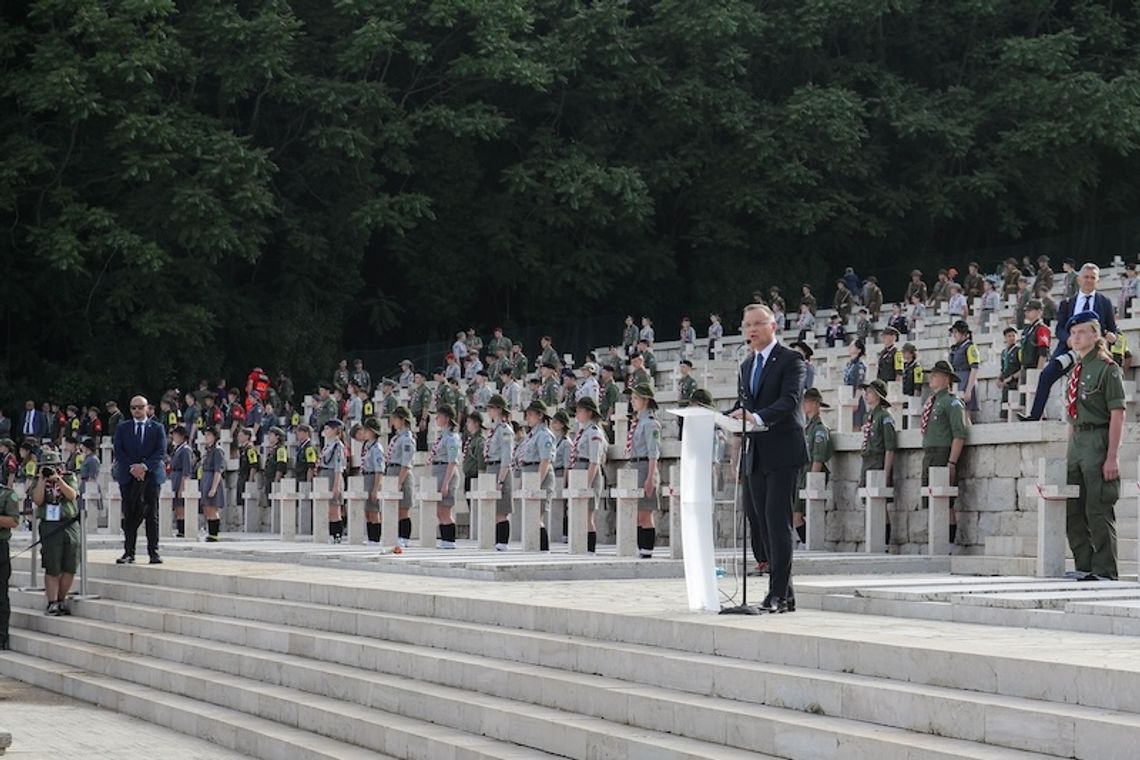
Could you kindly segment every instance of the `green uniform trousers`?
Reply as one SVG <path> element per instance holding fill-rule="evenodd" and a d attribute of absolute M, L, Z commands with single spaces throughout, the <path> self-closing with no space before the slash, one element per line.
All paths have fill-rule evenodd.
<path fill-rule="evenodd" d="M 1114 507 L 1120 493 L 1120 481 L 1104 482 L 1102 468 L 1106 458 L 1108 442 L 1108 427 L 1086 430 L 1072 429 L 1067 458 L 1067 483 L 1080 486 L 1079 497 L 1067 501 L 1066 525 L 1068 540 L 1078 571 L 1115 579 L 1118 577 L 1117 564 L 1117 540 Z"/>

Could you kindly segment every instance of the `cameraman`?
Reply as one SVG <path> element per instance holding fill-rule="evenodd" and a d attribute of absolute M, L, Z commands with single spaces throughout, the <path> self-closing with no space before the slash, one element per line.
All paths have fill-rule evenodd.
<path fill-rule="evenodd" d="M 36 517 L 40 524 L 40 533 L 42 564 L 45 572 L 45 586 L 48 603 L 46 615 L 71 615 L 66 599 L 78 567 L 80 554 L 80 535 L 77 480 L 74 474 L 64 471 L 62 461 L 58 453 L 50 451 L 44 454 L 37 477 L 31 491 L 31 498 L 36 507 Z"/>

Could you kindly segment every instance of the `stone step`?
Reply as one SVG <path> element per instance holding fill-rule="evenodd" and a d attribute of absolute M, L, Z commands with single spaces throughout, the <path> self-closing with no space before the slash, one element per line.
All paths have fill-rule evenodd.
<path fill-rule="evenodd" d="M 261 717 L 292 723 L 303 729 L 385 752 L 389 732 L 415 732 L 436 743 L 427 757 L 450 756 L 462 747 L 467 758 L 512 758 L 587 757 L 589 747 L 604 747 L 619 757 L 659 757 L 674 760 L 774 760 L 773 756 L 644 729 L 635 730 L 605 720 L 396 676 L 387 676 L 358 668 L 231 645 L 220 651 L 216 644 L 181 635 L 146 634 L 132 628 L 77 618 L 51 618 L 27 610 L 13 609 L 14 621 L 35 631 L 14 633 L 14 647 L 21 651 L 151 686 L 208 700 L 229 708 L 255 712 Z M 629 696 L 619 691 L 610 693 L 612 705 L 619 705 Z M 954 754 L 932 755 L 949 760 Z M 665 715 L 657 718 L 668 726 Z"/>
<path fill-rule="evenodd" d="M 984 539 L 985 555 L 992 556 L 1037 557 L 1037 537 L 1019 536 L 989 536 Z M 1118 558 L 1133 558 L 1137 556 L 1137 539 L 1120 537 L 1117 542 Z M 1071 559 L 1071 552 L 1066 549 L 1066 556 Z"/>
<path fill-rule="evenodd" d="M 216 705 L 102 675 L 87 672 L 47 659 L 32 656 L 16 651 L 7 651 L 0 659 L 0 673 L 33 685 L 91 703 L 199 738 L 262 760 L 394 760 L 394 755 L 382 754 Z M 12 632 L 15 639 L 21 636 L 21 632 Z M 410 757 L 402 752 L 398 757 Z"/>
<path fill-rule="evenodd" d="M 155 655 L 152 645 L 140 643 L 139 627 L 176 632 L 223 643 L 225 651 L 247 642 L 275 654 L 256 653 L 272 662 L 291 651 L 350 667 L 341 680 L 358 677 L 360 668 L 374 669 L 404 678 L 419 678 L 577 713 L 623 721 L 633 725 L 741 747 L 767 749 L 754 738 L 760 722 L 777 747 L 786 747 L 797 733 L 813 748 L 828 717 L 859 721 L 857 730 L 841 727 L 849 749 L 870 723 L 904 730 L 891 737 L 874 728 L 875 740 L 911 741 L 914 732 L 1070 757 L 1079 749 L 1074 738 L 1101 735 L 1100 725 L 1107 724 L 1119 739 L 1127 731 L 1133 740 L 1140 739 L 1140 716 L 892 682 L 886 680 L 753 663 L 722 657 L 688 655 L 632 645 L 603 645 L 578 639 L 450 623 L 451 633 L 443 633 L 440 622 L 390 616 L 385 635 L 396 643 L 169 609 L 154 609 L 118 601 L 86 600 L 77 609 L 86 617 L 115 620 L 133 629 L 133 645 Z M 474 651 L 512 652 L 513 662 L 460 653 Z M 203 644 L 194 641 L 174 646 L 174 656 L 187 663 L 184 653 Z M 952 750 L 964 758 L 977 755 L 969 746 Z M 218 647 L 205 644 L 207 665 Z M 1067 726 L 1068 741 L 1055 727 Z M 628 695 L 615 705 L 612 694 Z M 1022 731 L 1028 725 L 1043 727 L 1032 732 Z"/>
<path fill-rule="evenodd" d="M 1033 576 L 1036 571 L 1036 556 L 976 555 L 951 555 L 951 573 L 955 575 L 999 576 Z M 1137 578 L 1138 562 L 1122 555 L 1118 559 L 1118 571 L 1121 578 Z M 1066 570 L 1074 570 L 1072 560 L 1068 559 L 1066 563 Z"/>
<path fill-rule="evenodd" d="M 336 572 L 258 563 L 182 561 L 157 567 L 93 563 L 91 576 L 123 579 L 156 587 L 155 605 L 162 606 L 163 586 L 236 595 L 229 610 L 218 613 L 244 618 L 264 600 L 293 602 L 301 625 L 320 628 L 322 611 L 307 607 L 312 604 L 516 628 L 616 642 L 662 647 L 698 654 L 715 654 L 833 672 L 845 672 L 1020 697 L 1037 698 L 1140 713 L 1140 692 L 1132 688 L 1130 679 L 1140 676 L 1140 660 L 1119 660 L 1108 671 L 1076 656 L 1071 646 L 1052 647 L 1056 636 L 1048 633 L 1048 657 L 1022 645 L 1026 632 L 978 626 L 948 629 L 931 622 L 929 630 L 916 621 L 900 629 L 897 620 L 854 616 L 849 621 L 827 616 L 825 626 L 815 625 L 810 614 L 727 621 L 719 616 L 638 614 L 614 608 L 611 593 L 599 587 L 604 602 L 577 607 L 566 604 L 578 593 L 589 595 L 589 584 L 554 584 L 547 596 L 535 596 L 529 583 L 516 595 L 500 584 L 430 585 L 426 579 L 398 579 L 380 574 Z M 1091 636 L 1087 646 L 1133 649 L 1122 640 Z M 1119 688 L 1081 689 L 1078 684 L 1087 678 L 1098 678 Z M 376 635 L 368 629 L 342 632 Z M 763 636 L 766 645 L 758 647 L 757 636 Z"/>

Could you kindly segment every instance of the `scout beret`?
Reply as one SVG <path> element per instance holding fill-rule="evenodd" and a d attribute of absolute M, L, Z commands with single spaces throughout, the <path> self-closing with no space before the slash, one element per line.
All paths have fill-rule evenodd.
<path fill-rule="evenodd" d="M 929 374 L 941 374 L 946 376 L 953 382 L 957 382 L 957 376 L 952 367 L 946 360 L 940 360 L 935 363 L 933 367 L 926 371 Z"/>
<path fill-rule="evenodd" d="M 616 372 L 615 368 L 611 365 L 607 364 L 602 366 L 602 371 L 607 371 L 611 373 L 615 373 Z"/>
<path fill-rule="evenodd" d="M 693 365 L 693 364 L 691 360 L 687 359 L 683 359 L 678 363 L 681 365 L 687 366 L 692 369 Z"/>
<path fill-rule="evenodd" d="M 801 340 L 797 340 L 791 344 L 791 348 L 801 350 L 804 354 L 805 358 L 810 359 L 814 353 L 811 347 Z"/>
<path fill-rule="evenodd" d="M 585 409 L 591 413 L 595 417 L 600 417 L 601 415 L 599 408 L 596 401 L 591 397 L 587 396 L 576 400 L 576 409 Z"/>
<path fill-rule="evenodd" d="M 812 387 L 805 390 L 803 397 L 806 400 L 813 400 L 819 403 L 822 408 L 830 408 L 830 405 L 823 401 L 822 393 L 816 388 Z"/>
<path fill-rule="evenodd" d="M 208 434 L 213 436 L 216 440 L 219 436 L 219 432 L 217 428 L 211 425 L 208 425 L 202 429 L 202 434 L 204 435 Z"/>
<path fill-rule="evenodd" d="M 691 402 L 700 406 L 708 408 L 714 408 L 713 398 L 708 390 L 702 388 L 694 391 L 690 398 Z"/>
<path fill-rule="evenodd" d="M 1076 325 L 1088 322 L 1097 322 L 1099 325 L 1099 315 L 1094 311 L 1090 310 L 1076 313 L 1067 321 L 1066 328 L 1069 329 Z"/>
<path fill-rule="evenodd" d="M 533 399 L 527 407 L 525 412 L 535 412 L 546 418 L 550 418 L 551 414 L 546 405 L 539 399 Z"/>
<path fill-rule="evenodd" d="M 863 384 L 859 387 L 862 389 L 871 388 L 879 397 L 882 405 L 890 407 L 890 403 L 886 399 L 888 391 L 886 382 L 880 379 L 875 379 L 867 383 Z"/>

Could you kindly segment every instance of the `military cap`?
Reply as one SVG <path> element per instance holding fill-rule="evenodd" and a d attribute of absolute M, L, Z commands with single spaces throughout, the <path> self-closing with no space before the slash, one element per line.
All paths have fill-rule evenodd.
<path fill-rule="evenodd" d="M 877 277 L 873 275 L 866 277 L 866 281 L 869 282 L 877 284 Z"/>
<path fill-rule="evenodd" d="M 1062 264 L 1067 264 L 1071 266 L 1075 266 L 1075 259 L 1071 258 L 1067 258 L 1063 260 Z"/>
<path fill-rule="evenodd" d="M 976 269 L 980 269 L 979 263 L 975 261 L 971 261 L 970 263 L 969 261 L 968 267 L 972 267 Z"/>
<path fill-rule="evenodd" d="M 630 391 L 632 396 L 642 398 L 648 401 L 651 408 L 657 408 L 658 404 L 655 398 L 654 389 L 647 383 L 637 383 Z"/>
<path fill-rule="evenodd" d="M 425 377 L 426 379 L 426 374 L 424 370 L 416 369 L 413 373 L 414 376 L 418 376 Z"/>
<path fill-rule="evenodd" d="M 219 432 L 216 426 L 208 425 L 202 429 L 203 435 L 208 434 L 212 435 L 216 440 L 219 436 Z"/>
<path fill-rule="evenodd" d="M 96 451 L 96 444 L 95 439 L 91 437 L 83 438 L 81 445 L 86 448 L 92 451 Z"/>
<path fill-rule="evenodd" d="M 1076 325 L 1089 322 L 1097 322 L 1099 325 L 1099 316 L 1095 311 L 1089 310 L 1087 311 L 1077 312 L 1069 319 L 1066 325 L 1067 329 L 1070 329 Z"/>
<path fill-rule="evenodd" d="M 927 374 L 941 374 L 947 376 L 951 382 L 957 382 L 957 376 L 949 362 L 945 360 L 938 360 L 933 367 L 926 371 Z"/>
<path fill-rule="evenodd" d="M 589 372 L 590 374 L 595 375 L 598 373 L 598 365 L 593 362 L 586 362 L 582 367 L 583 371 Z"/>
<path fill-rule="evenodd" d="M 813 400 L 819 403 L 821 408 L 830 408 L 830 405 L 823 401 L 822 393 L 816 388 L 812 387 L 805 390 L 803 396 L 804 400 Z"/>
<path fill-rule="evenodd" d="M 48 449 L 43 454 L 39 462 L 40 466 L 47 466 L 49 465 L 62 466 L 64 463 L 59 453 L 52 449 Z"/>
<path fill-rule="evenodd" d="M 616 369 L 611 365 L 607 364 L 602 366 L 602 371 L 607 371 L 611 373 L 616 373 Z"/>
<path fill-rule="evenodd" d="M 811 359 L 814 353 L 811 347 L 801 340 L 797 340 L 791 344 L 791 348 L 798 349 L 802 351 L 806 359 Z"/>
<path fill-rule="evenodd" d="M 888 393 L 886 382 L 880 379 L 875 379 L 867 383 L 860 385 L 860 389 L 872 388 L 880 399 L 880 403 L 884 406 L 891 406 L 886 397 Z"/>
<path fill-rule="evenodd" d="M 693 364 L 691 360 L 687 359 L 682 359 L 679 363 L 680 365 L 684 365 L 690 367 L 688 368 L 693 368 Z"/>
<path fill-rule="evenodd" d="M 307 423 L 301 423 L 294 428 L 295 432 L 304 432 L 310 434 L 312 433 L 312 427 Z"/>
<path fill-rule="evenodd" d="M 972 333 L 966 320 L 958 319 L 949 328 L 950 331 L 956 331 L 960 333 L 967 334 Z"/>
<path fill-rule="evenodd" d="M 505 411 L 508 407 L 508 404 L 503 396 L 499 394 L 493 394 L 485 405 L 489 408 L 497 408 Z"/>
<path fill-rule="evenodd" d="M 382 386 L 387 387 L 394 387 L 397 385 L 397 381 L 391 378 L 384 378 L 382 382 Z"/>
<path fill-rule="evenodd" d="M 0 441 L 0 446 L 4 446 L 11 450 L 16 448 L 15 442 L 10 438 L 2 438 Z"/>
<path fill-rule="evenodd" d="M 279 439 L 283 441 L 288 437 L 284 429 L 278 426 L 273 426 L 269 428 L 268 433 L 278 436 Z"/>
<path fill-rule="evenodd" d="M 318 384 L 318 389 L 322 389 L 332 391 L 334 387 L 330 383 L 322 381 Z"/>
<path fill-rule="evenodd" d="M 587 396 L 576 400 L 576 409 L 585 409 L 591 413 L 596 418 L 600 418 L 601 414 L 596 401 L 591 397 Z"/>
<path fill-rule="evenodd" d="M 538 385 L 542 382 L 540 378 L 536 376 L 531 376 L 528 381 L 529 384 Z"/>
<path fill-rule="evenodd" d="M 709 391 L 705 389 L 701 388 L 694 391 L 690 398 L 691 403 L 708 408 L 714 408 L 714 401 Z"/>
<path fill-rule="evenodd" d="M 568 413 L 563 409 L 558 409 L 552 416 L 552 421 L 557 421 L 561 423 L 564 429 L 568 429 L 570 421 Z"/>
<path fill-rule="evenodd" d="M 1030 299 L 1026 304 L 1025 309 L 1026 311 L 1033 310 L 1043 310 L 1043 302 L 1039 299 Z"/>
<path fill-rule="evenodd" d="M 898 337 L 899 333 L 895 327 L 891 326 L 886 326 L 881 332 L 882 335 L 886 335 L 889 334 Z"/>
<path fill-rule="evenodd" d="M 399 405 L 390 413 L 389 417 L 399 418 L 410 424 L 412 417 L 410 410 L 405 406 Z"/>
<path fill-rule="evenodd" d="M 1041 254 L 1037 259 L 1038 264 L 1046 263 L 1050 263 L 1050 257 L 1045 254 Z"/>
<path fill-rule="evenodd" d="M 535 412 L 546 418 L 550 418 L 551 414 L 548 408 L 541 400 L 536 398 L 532 400 L 525 410 L 525 412 Z"/>
<path fill-rule="evenodd" d="M 189 436 L 186 428 L 182 425 L 178 425 L 171 430 L 171 435 L 176 434 L 180 435 L 185 438 Z"/>
<path fill-rule="evenodd" d="M 435 413 L 438 415 L 442 415 L 448 417 L 451 421 L 455 421 L 456 413 L 454 407 L 445 403 L 438 406 Z"/>

